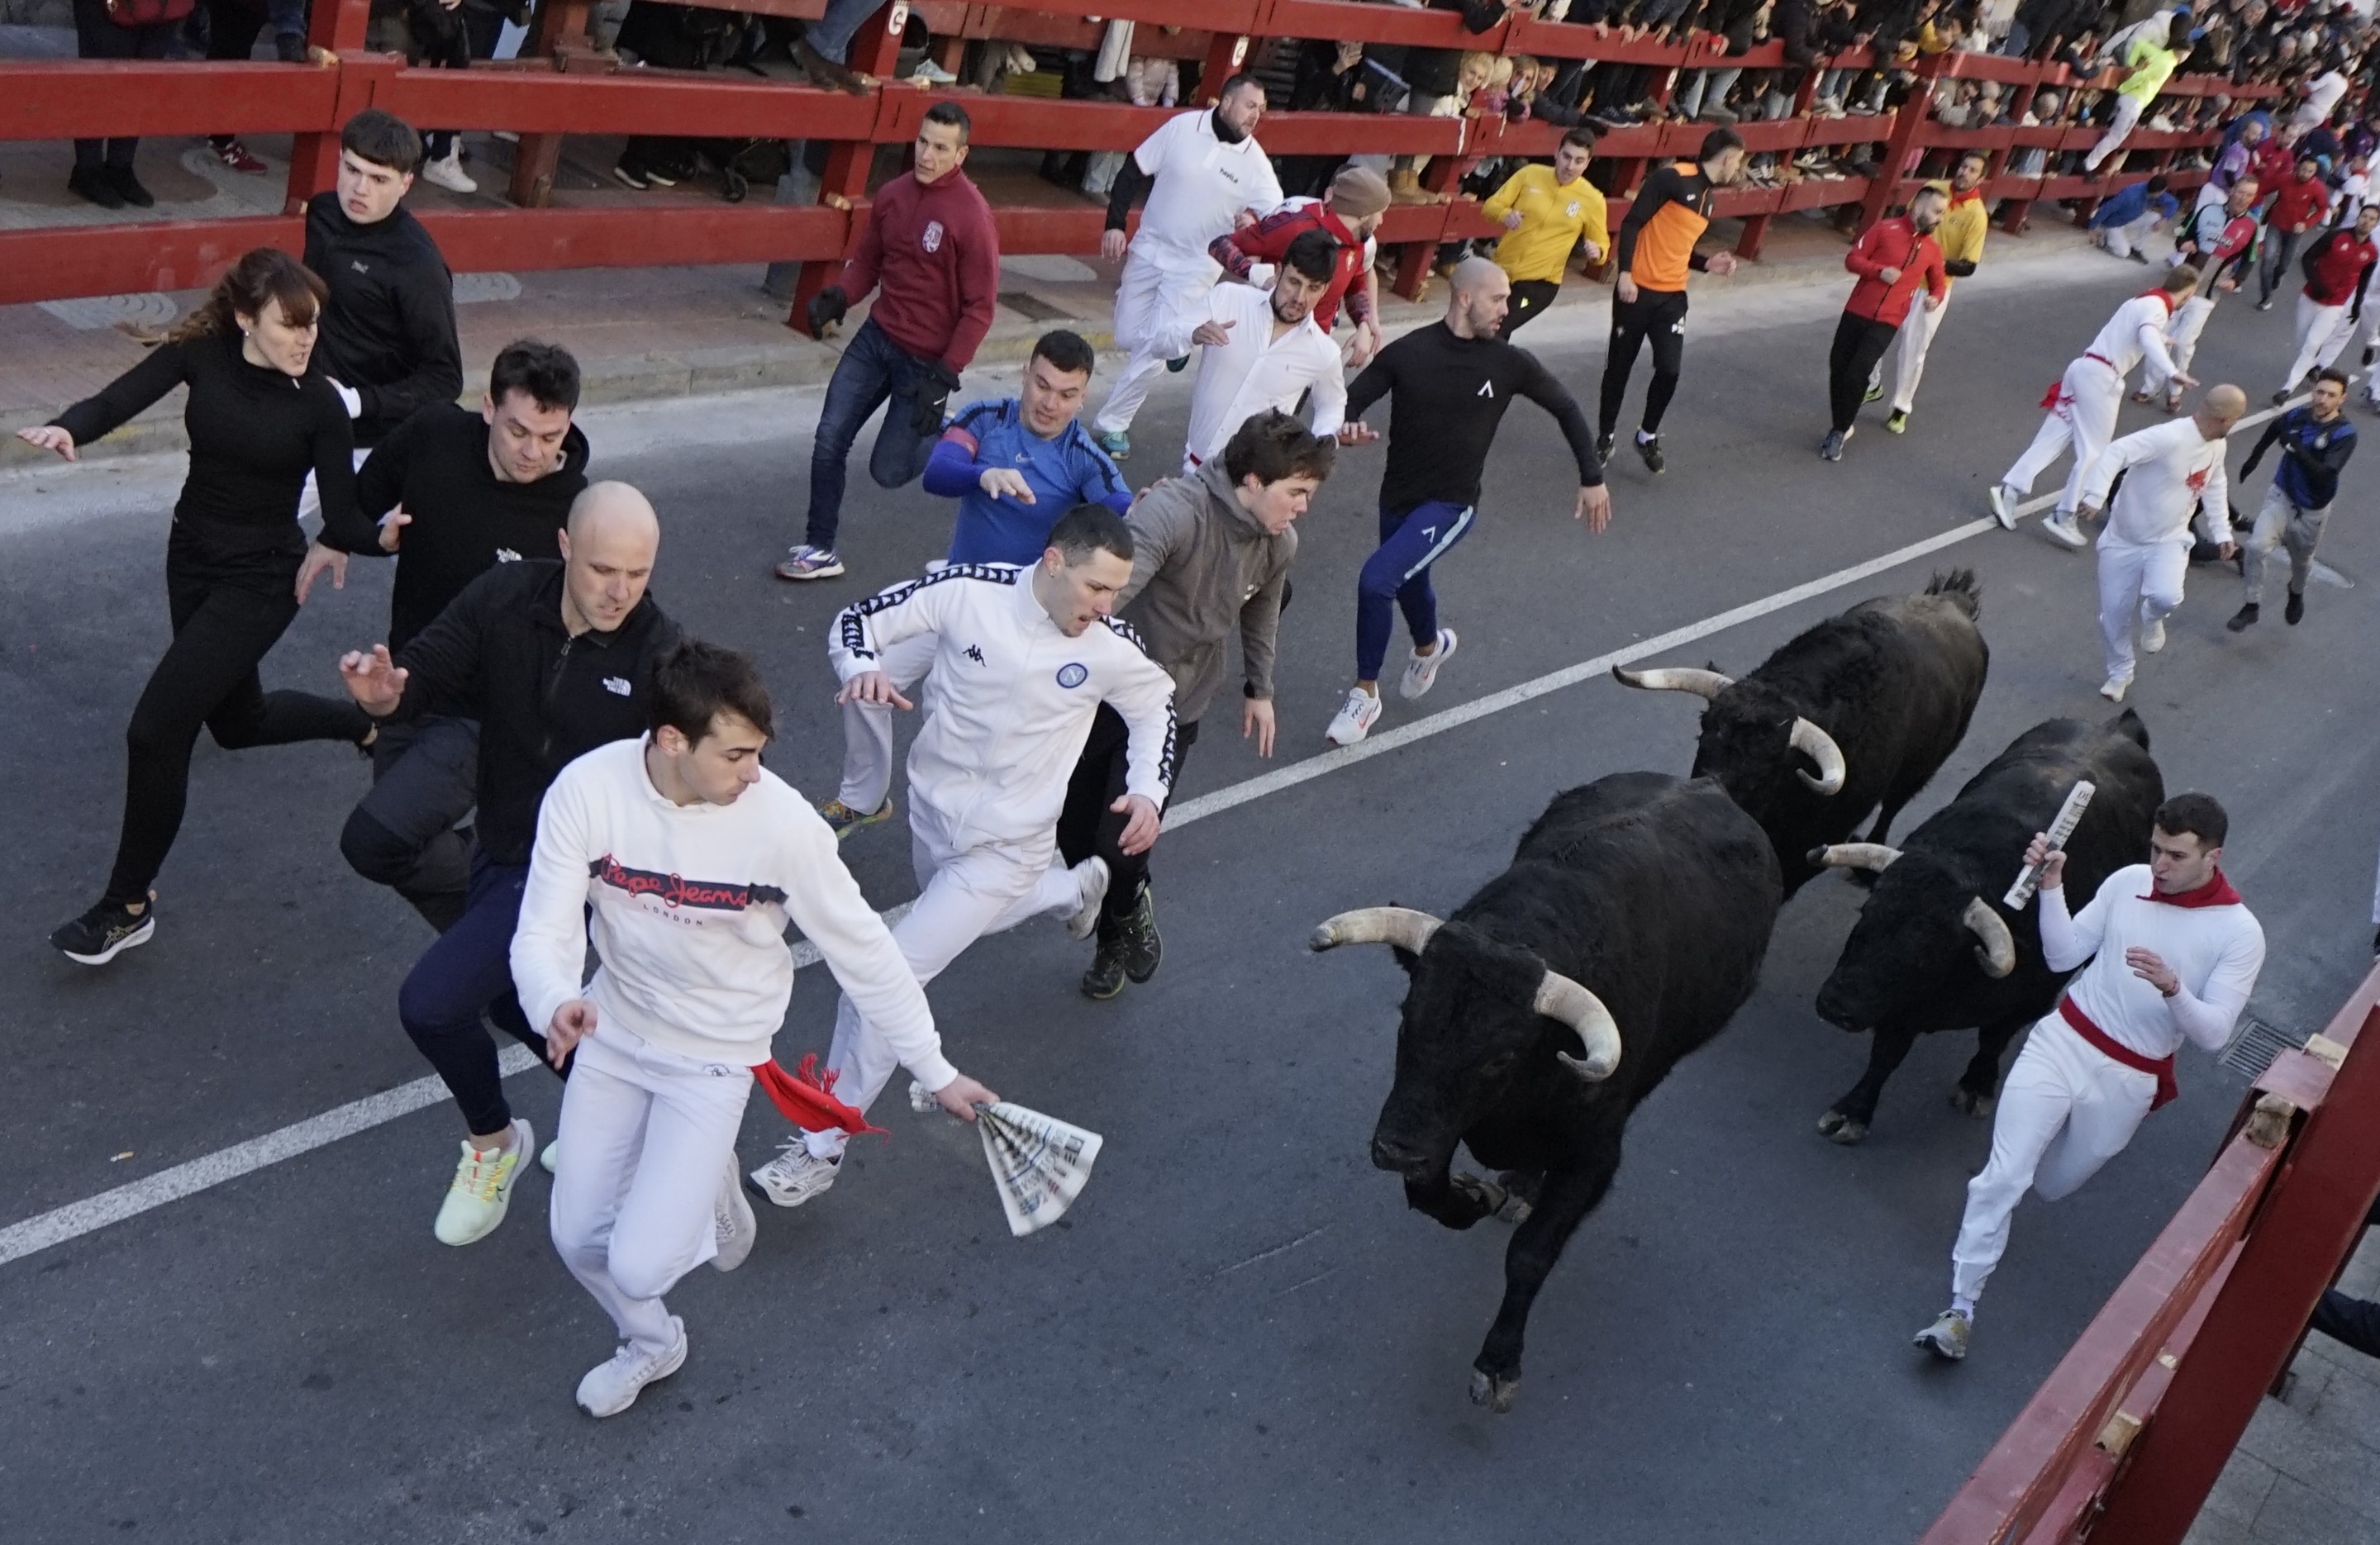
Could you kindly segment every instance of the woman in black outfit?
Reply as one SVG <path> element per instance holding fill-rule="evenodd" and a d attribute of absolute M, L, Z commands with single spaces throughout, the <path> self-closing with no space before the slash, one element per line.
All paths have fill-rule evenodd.
<path fill-rule="evenodd" d="M 285 252 L 261 247 L 239 259 L 204 305 L 144 360 L 99 393 L 19 438 L 75 460 L 75 447 L 99 439 L 186 382 L 190 467 L 175 511 L 166 556 L 166 585 L 174 638 L 137 703 L 128 729 L 125 813 L 114 870 L 100 903 L 51 935 L 52 945 L 80 963 L 99 965 L 153 934 L 152 882 L 172 845 L 186 809 L 189 757 L 201 725 L 227 750 L 319 739 L 369 745 L 373 724 L 350 700 L 261 688 L 256 667 L 294 618 L 302 598 L 295 584 L 309 542 L 295 516 L 307 473 L 317 477 L 329 540 L 349 549 L 377 538 L 356 509 L 349 418 L 327 378 L 309 371 L 325 286 Z"/>

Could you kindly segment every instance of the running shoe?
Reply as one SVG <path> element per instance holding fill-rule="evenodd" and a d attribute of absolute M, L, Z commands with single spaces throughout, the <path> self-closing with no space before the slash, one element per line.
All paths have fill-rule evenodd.
<path fill-rule="evenodd" d="M 915 83 L 929 86 L 950 86 L 957 81 L 957 76 L 929 58 L 921 61 L 908 78 Z"/>
<path fill-rule="evenodd" d="M 2167 646 L 2167 633 L 2164 622 L 2160 620 L 2143 622 L 2140 636 L 2140 647 L 2142 652 L 2151 654 L 2161 652 Z"/>
<path fill-rule="evenodd" d="M 1135 906 L 1119 925 L 1118 936 L 1123 948 L 1123 965 L 1129 981 L 1143 984 L 1154 977 L 1162 960 L 1162 942 L 1156 924 L 1151 889 L 1144 883 Z"/>
<path fill-rule="evenodd" d="M 748 1257 L 757 1239 L 757 1219 L 739 1184 L 733 1150 L 727 1155 L 723 1183 L 714 1200 L 714 1223 L 716 1252 L 710 1264 L 722 1273 L 736 1270 Z"/>
<path fill-rule="evenodd" d="M 1822 441 L 1818 453 L 1824 459 L 1831 463 L 1841 461 L 1845 444 L 1850 436 L 1850 430 L 1830 429 Z"/>
<path fill-rule="evenodd" d="M 1896 409 L 1888 415 L 1884 426 L 1888 432 L 1897 435 L 1905 434 L 1910 416 L 1908 411 Z"/>
<path fill-rule="evenodd" d="M 2054 512 L 2042 522 L 2042 531 L 2054 540 L 2071 549 L 2082 549 L 2087 545 L 2088 537 L 2076 526 L 2074 514 L 2064 512 Z"/>
<path fill-rule="evenodd" d="M 852 809 L 838 798 L 820 806 L 820 814 L 839 839 L 862 827 L 885 821 L 892 814 L 893 803 L 889 796 L 874 812 L 862 812 Z"/>
<path fill-rule="evenodd" d="M 1966 1356 L 1972 1334 L 1972 1324 L 1968 1316 L 1954 1310 L 1947 1310 L 1914 1337 L 1912 1345 L 1926 1349 L 1938 1358 L 1953 1361 L 1962 1360 Z"/>
<path fill-rule="evenodd" d="M 834 549 L 819 548 L 805 544 L 791 549 L 787 557 L 775 566 L 774 573 L 781 579 L 791 581 L 807 581 L 836 577 L 844 573 L 845 568 Z"/>
<path fill-rule="evenodd" d="M 1402 673 L 1400 683 L 1400 695 L 1408 700 L 1417 699 L 1427 694 L 1433 685 L 1438 670 L 1457 649 L 1459 642 L 1453 630 L 1441 628 L 1439 632 L 1436 647 L 1430 654 L 1413 653 Z"/>
<path fill-rule="evenodd" d="M 2226 622 L 2227 630 L 2235 633 L 2241 633 L 2260 621 L 2261 608 L 2257 602 L 2247 602 Z"/>
<path fill-rule="evenodd" d="M 1127 432 L 1119 430 L 1096 433 L 1095 440 L 1099 449 L 1115 461 L 1121 461 L 1129 457 L 1132 448 Z"/>
<path fill-rule="evenodd" d="M 1353 745 L 1365 738 L 1382 712 L 1382 704 L 1376 693 L 1367 693 L 1359 688 L 1353 688 L 1345 702 L 1326 730 L 1326 739 L 1334 744 L 1342 746 Z"/>
<path fill-rule="evenodd" d="M 148 942 L 154 933 L 155 906 L 153 890 L 142 911 L 136 914 L 123 905 L 103 900 L 77 918 L 55 928 L 49 937 L 52 946 L 76 962 L 94 967 L 107 963 L 122 951 Z"/>
<path fill-rule="evenodd" d="M 632 1406 L 644 1386 L 671 1375 L 681 1368 L 687 1354 L 687 1340 L 681 1319 L 671 1315 L 670 1323 L 674 1340 L 668 1347 L 656 1351 L 640 1350 L 631 1343 L 623 1342 L 612 1358 L 584 1375 L 577 1389 L 576 1403 L 589 1416 L 601 1418 L 617 1415 Z"/>
<path fill-rule="evenodd" d="M 1122 937 L 1101 938 L 1097 948 L 1093 962 L 1080 981 L 1080 990 L 1087 998 L 1104 1002 L 1116 996 L 1123 989 L 1127 978 L 1125 963 L 1125 947 Z"/>
<path fill-rule="evenodd" d="M 2006 485 L 1997 484 L 1988 492 L 1987 496 L 1994 519 L 2003 529 L 2011 531 L 2015 528 L 2019 496 L 2016 491 Z"/>
<path fill-rule="evenodd" d="M 1863 404 L 1880 400 L 1884 394 L 1879 372 L 1872 372 L 1863 398 Z"/>
<path fill-rule="evenodd" d="M 749 1173 L 747 1182 L 752 1189 L 781 1208 L 796 1208 L 832 1187 L 839 1171 L 840 1158 L 820 1158 L 808 1152 L 805 1136 L 796 1132 L 775 1159 Z"/>
<path fill-rule="evenodd" d="M 1615 449 L 1616 438 L 1613 433 L 1606 432 L 1599 435 L 1596 442 L 1598 463 L 1609 465 Z"/>
<path fill-rule="evenodd" d="M 2273 406 L 2277 408 L 2286 404 L 2291 393 L 2288 388 L 2275 391 L 2270 400 Z"/>
<path fill-rule="evenodd" d="M 546 1144 L 540 1152 L 539 1160 L 540 1168 L 549 1175 L 555 1173 L 558 1162 L 559 1144 L 557 1140 Z"/>
<path fill-rule="evenodd" d="M 1109 866 L 1104 859 L 1094 855 L 1073 866 L 1071 871 L 1078 882 L 1080 899 L 1077 908 L 1067 916 L 1065 926 L 1070 936 L 1078 939 L 1089 937 L 1096 928 L 1111 881 Z"/>
<path fill-rule="evenodd" d="M 642 171 L 621 162 L 612 168 L 611 175 L 614 180 L 632 189 L 644 191 L 651 185 Z"/>
<path fill-rule="evenodd" d="M 262 175 L 269 170 L 268 164 L 249 151 L 238 139 L 227 138 L 211 143 L 213 152 L 223 165 L 234 171 L 247 175 Z"/>
<path fill-rule="evenodd" d="M 2099 690 L 2100 694 L 2112 703 L 2122 703 L 2131 681 L 2131 676 L 2109 676 Z"/>
<path fill-rule="evenodd" d="M 1665 458 L 1660 449 L 1658 436 L 1647 436 L 1641 432 L 1633 440 L 1636 452 L 1649 471 L 1658 475 L 1665 470 Z"/>
<path fill-rule="evenodd" d="M 424 161 L 419 170 L 419 177 L 434 186 L 458 194 L 475 194 L 479 185 L 464 172 L 457 153 L 451 151 L 444 158 Z"/>
<path fill-rule="evenodd" d="M 503 1148 L 477 1149 L 468 1138 L 460 1142 L 461 1157 L 432 1228 L 436 1237 L 443 1244 L 458 1247 L 477 1242 L 499 1226 L 506 1215 L 521 1157 L 536 1151 L 531 1125 L 524 1118 L 516 1117 L 511 1126 L 512 1145 Z"/>
<path fill-rule="evenodd" d="M 1185 369 L 1189 362 L 1189 356 L 1185 355 L 1166 360 L 1166 368 L 1171 373 L 1180 373 Z"/>
<path fill-rule="evenodd" d="M 2284 610 L 2284 621 L 2286 624 L 2293 626 L 2301 622 L 2305 611 L 2304 597 L 2302 592 L 2290 592 L 2287 597 Z"/>

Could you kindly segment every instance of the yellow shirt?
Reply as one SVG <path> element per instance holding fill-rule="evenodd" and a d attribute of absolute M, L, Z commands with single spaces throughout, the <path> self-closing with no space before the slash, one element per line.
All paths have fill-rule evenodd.
<path fill-rule="evenodd" d="M 1583 176 L 1565 186 L 1556 184 L 1553 166 L 1537 163 L 1516 172 L 1481 208 L 1488 220 L 1499 223 L 1517 209 L 1524 223 L 1500 239 L 1493 259 L 1513 282 L 1540 281 L 1560 282 L 1569 255 L 1581 235 L 1608 254 L 1609 244 L 1604 195 Z"/>
<path fill-rule="evenodd" d="M 1934 235 L 1947 261 L 1980 262 L 1988 226 L 1988 208 L 1985 200 L 1978 195 L 1963 198 L 1953 198 Z M 1934 185 L 1947 188 L 1947 184 Z"/>

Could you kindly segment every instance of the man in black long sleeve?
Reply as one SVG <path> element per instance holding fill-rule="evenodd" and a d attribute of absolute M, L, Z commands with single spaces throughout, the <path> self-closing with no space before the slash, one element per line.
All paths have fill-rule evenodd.
<path fill-rule="evenodd" d="M 466 910 L 418 961 L 400 990 L 399 1020 L 459 1103 L 468 1136 L 433 1229 L 442 1243 L 461 1246 L 484 1237 L 503 1221 L 520 1163 L 536 1150 L 529 1123 L 514 1117 L 504 1094 L 497 1050 L 481 1016 L 543 1056 L 543 1039 L 527 1021 L 513 988 L 509 955 L 545 791 L 565 765 L 594 747 L 643 734 L 649 726 L 654 666 L 679 632 L 646 591 L 659 545 L 658 519 L 641 493 L 623 482 L 593 483 L 574 503 L 556 561 L 503 562 L 478 577 L 394 659 L 385 645 L 345 656 L 339 666 L 351 697 L 375 718 L 407 720 L 432 714 L 479 722 L 477 840 Z"/>
<path fill-rule="evenodd" d="M 474 579 L 498 563 L 560 560 L 560 536 L 574 501 L 587 487 L 588 441 L 571 421 L 581 382 L 576 359 L 556 345 L 523 339 L 499 354 L 480 411 L 443 403 L 421 408 L 380 444 L 358 476 L 358 502 L 364 518 L 380 522 L 380 540 L 365 553 L 398 555 L 387 645 L 400 654 Z M 470 833 L 457 828 L 475 804 L 479 724 L 468 718 L 431 715 L 384 726 L 372 746 L 373 787 L 350 815 L 341 837 L 341 852 L 362 877 L 395 888 L 442 933 L 462 914 L 468 887 Z M 344 555 L 318 541 L 308 568 L 344 569 Z"/>
<path fill-rule="evenodd" d="M 1576 460 L 1579 480 L 1575 514 L 1599 534 L 1610 517 L 1603 473 L 1582 408 L 1537 358 L 1497 335 L 1509 306 L 1512 281 L 1493 261 L 1473 257 L 1455 268 L 1446 318 L 1388 344 L 1351 386 L 1341 442 L 1353 446 L 1378 438 L 1359 416 L 1384 395 L 1391 399 L 1388 457 L 1379 496 L 1381 545 L 1364 565 L 1358 584 L 1357 681 L 1326 734 L 1334 744 L 1348 745 L 1363 740 L 1382 711 L 1378 684 L 1396 610 L 1402 609 L 1415 646 L 1399 688 L 1408 700 L 1424 696 L 1458 643 L 1454 633 L 1439 627 L 1430 569 L 1473 525 L 1486 463 L 1503 413 L 1516 396 L 1527 396 L 1555 416 Z"/>

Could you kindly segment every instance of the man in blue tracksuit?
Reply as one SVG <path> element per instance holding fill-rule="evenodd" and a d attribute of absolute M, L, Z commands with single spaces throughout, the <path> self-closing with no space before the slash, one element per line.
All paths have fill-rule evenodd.
<path fill-rule="evenodd" d="M 2144 263 L 2149 260 L 2142 248 L 2149 233 L 2174 220 L 2179 211 L 2178 200 L 2167 190 L 2167 177 L 2158 174 L 2143 182 L 2127 186 L 2100 202 L 2088 222 L 2093 242 L 2115 256 L 2129 257 Z"/>
<path fill-rule="evenodd" d="M 1057 519 L 1078 503 L 1101 502 L 1121 515 L 1130 507 L 1131 494 L 1113 462 L 1076 419 L 1095 363 L 1090 344 L 1072 331 L 1057 330 L 1041 336 L 1026 364 L 1021 396 L 970 404 L 945 429 L 923 471 L 922 485 L 929 494 L 959 500 L 947 564 L 1036 564 Z M 820 811 L 839 837 L 891 815 L 889 790 L 893 768 L 892 709 L 881 704 L 855 699 L 843 706 L 846 750 L 840 794 Z M 889 648 L 880 667 L 897 691 L 909 691 L 926 673 L 934 653 L 931 637 Z"/>
<path fill-rule="evenodd" d="M 2243 573 L 2246 581 L 2245 604 L 2226 624 L 2231 632 L 2240 632 L 2258 622 L 2265 562 L 2277 544 L 2287 548 L 2291 564 L 2284 622 L 2294 626 L 2303 616 L 2305 588 L 2323 526 L 2338 489 L 2338 476 L 2354 450 L 2357 431 L 2343 411 L 2349 381 L 2345 372 L 2328 368 L 2318 373 L 2308 404 L 2274 417 L 2242 466 L 2242 477 L 2252 472 L 2266 451 L 2278 443 L 2281 463 L 2249 534 L 2240 544 Z"/>

